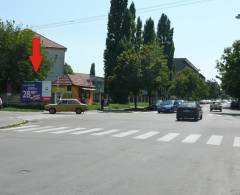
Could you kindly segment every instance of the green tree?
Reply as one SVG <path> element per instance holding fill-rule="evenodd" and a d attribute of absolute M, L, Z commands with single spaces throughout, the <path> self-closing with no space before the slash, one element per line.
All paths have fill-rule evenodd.
<path fill-rule="evenodd" d="M 118 86 L 114 86 L 113 76 L 115 67 L 117 63 L 117 57 L 121 54 L 121 50 L 120 43 L 126 33 L 122 34 L 122 29 L 124 25 L 123 26 L 124 19 L 126 16 L 127 7 L 128 3 L 128 0 L 111 0 L 111 4 L 110 11 L 108 17 L 108 30 L 106 42 L 106 48 L 104 52 L 104 61 L 105 83 L 105 87 L 106 93 L 110 93 L 109 94 L 113 99 L 116 98 L 116 94 L 114 94 L 115 91 Z"/>
<path fill-rule="evenodd" d="M 175 49 L 173 38 L 174 29 L 172 28 L 171 27 L 171 23 L 167 15 L 163 14 L 162 15 L 160 19 L 159 19 L 157 31 L 157 40 L 162 48 L 163 46 L 164 55 L 167 57 L 168 61 L 168 66 L 170 73 L 169 78 L 170 76 L 170 80 L 172 80 L 175 69 L 173 62 L 174 55 Z"/>
<path fill-rule="evenodd" d="M 208 99 L 216 99 L 220 97 L 221 95 L 221 88 L 217 81 L 215 80 L 209 80 L 206 82 L 208 89 Z"/>
<path fill-rule="evenodd" d="M 116 71 L 114 72 L 119 74 L 115 74 L 117 78 L 116 79 L 120 80 L 122 85 L 123 86 L 128 90 L 128 94 L 131 92 L 134 96 L 134 100 L 135 110 L 137 107 L 137 97 L 139 93 L 142 86 L 142 84 L 141 77 L 142 79 L 141 70 L 141 63 L 140 59 L 139 52 L 135 52 L 137 51 L 133 49 L 128 49 L 130 50 L 125 51 L 119 56 L 118 61 L 118 65 L 115 70 Z"/>
<path fill-rule="evenodd" d="M 232 47 L 226 48 L 224 51 L 224 53 L 221 58 L 217 63 L 217 67 L 219 74 L 218 78 L 222 81 L 222 87 L 225 92 L 233 97 L 240 99 L 240 76 L 239 78 L 240 72 L 240 40 L 238 40 L 233 43 Z"/>
<path fill-rule="evenodd" d="M 136 33 L 136 41 L 135 45 L 136 49 L 140 49 L 142 45 L 143 41 L 143 35 L 142 26 L 143 28 L 142 22 L 140 17 L 139 16 L 137 20 Z"/>
<path fill-rule="evenodd" d="M 73 74 L 74 73 L 72 69 L 71 65 L 70 65 L 66 63 L 64 65 L 64 74 Z"/>
<path fill-rule="evenodd" d="M 144 28 L 143 37 L 144 44 L 153 44 L 156 40 L 156 36 L 154 22 L 151 18 L 151 16 L 148 20 L 147 18 Z"/>
<path fill-rule="evenodd" d="M 140 52 L 141 62 L 142 75 L 143 89 L 147 91 L 148 92 L 149 102 L 149 106 L 151 105 L 153 92 L 155 92 L 161 88 L 159 87 L 166 87 L 168 84 L 168 75 L 167 60 L 163 53 L 163 52 L 162 48 L 157 44 L 156 43 L 152 44 L 144 45 Z"/>
<path fill-rule="evenodd" d="M 16 93 L 20 92 L 20 87 L 22 82 L 24 81 L 41 80 L 45 80 L 50 69 L 51 62 L 47 59 L 47 54 L 44 48 L 41 48 L 41 52 L 43 56 L 43 61 L 39 69 L 38 73 L 34 72 L 31 62 L 29 60 L 29 56 L 32 55 L 32 39 L 35 33 L 27 29 L 23 30 L 15 25 L 15 22 L 8 21 L 4 22 L 0 20 L 0 80 L 0 86 L 1 92 L 6 92 L 7 86 L 11 86 L 13 94 L 15 91 Z"/>
<path fill-rule="evenodd" d="M 198 74 L 197 74 L 191 69 L 187 67 L 178 73 L 177 74 L 173 81 L 171 86 L 170 89 L 171 94 L 176 96 L 177 97 L 182 99 L 193 100 L 199 100 L 199 99 L 207 97 L 208 93 L 207 86 L 204 80 L 201 79 Z"/>
<path fill-rule="evenodd" d="M 90 76 L 95 76 L 95 63 L 92 63 L 91 66 L 90 72 Z"/>

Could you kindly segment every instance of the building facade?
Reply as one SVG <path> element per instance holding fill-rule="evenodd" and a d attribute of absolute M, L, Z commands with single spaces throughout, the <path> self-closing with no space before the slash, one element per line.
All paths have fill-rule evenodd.
<path fill-rule="evenodd" d="M 94 99 L 94 91 L 96 91 L 96 89 L 91 80 L 90 75 L 86 74 L 78 73 L 74 73 L 76 74 L 71 74 L 63 75 L 53 82 L 52 93 L 53 91 L 53 102 L 57 102 L 58 99 L 63 98 L 72 98 L 77 99 L 84 103 L 91 105 L 93 103 Z"/>
<path fill-rule="evenodd" d="M 48 58 L 50 59 L 52 65 L 47 77 L 46 80 L 50 81 L 54 81 L 59 77 L 63 76 L 64 74 L 65 55 L 65 53 L 67 50 L 67 48 L 45 37 L 37 33 L 35 33 L 35 37 L 39 37 L 41 41 L 41 45 L 46 49 Z"/>
<path fill-rule="evenodd" d="M 189 67 L 190 68 L 196 73 L 204 80 L 205 80 L 205 77 L 201 74 L 199 69 L 195 68 L 197 67 L 195 66 L 186 58 L 174 58 L 173 62 L 175 69 L 176 73 L 182 70 L 186 67 Z"/>

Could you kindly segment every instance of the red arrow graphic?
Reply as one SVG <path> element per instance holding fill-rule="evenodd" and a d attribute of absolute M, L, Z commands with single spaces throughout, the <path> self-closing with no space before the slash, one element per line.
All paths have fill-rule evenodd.
<path fill-rule="evenodd" d="M 29 56 L 29 60 L 30 60 L 33 66 L 35 72 L 37 73 L 42 62 L 43 58 L 43 56 L 41 54 L 40 49 L 41 47 L 40 38 L 35 37 L 35 38 L 32 39 L 32 56 Z"/>

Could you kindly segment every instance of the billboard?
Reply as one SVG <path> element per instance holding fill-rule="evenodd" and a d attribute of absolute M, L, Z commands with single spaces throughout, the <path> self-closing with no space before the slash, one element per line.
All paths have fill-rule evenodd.
<path fill-rule="evenodd" d="M 25 103 L 30 102 L 50 102 L 51 100 L 51 81 L 42 81 L 28 82 L 28 81 L 22 83 L 21 92 L 21 101 Z"/>

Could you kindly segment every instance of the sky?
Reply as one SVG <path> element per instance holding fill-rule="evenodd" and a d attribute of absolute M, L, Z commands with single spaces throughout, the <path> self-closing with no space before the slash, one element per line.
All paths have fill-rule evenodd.
<path fill-rule="evenodd" d="M 43 0 L 39 1 L 31 0 L 23 0 L 19 1 L 7 0 L 0 0 L 0 17 L 3 21 L 12 20 L 23 27 L 29 27 L 48 38 L 67 47 L 66 58 L 66 62 L 71 65 L 75 72 L 89 73 L 91 64 L 93 61 L 96 65 L 96 73 L 99 77 L 104 75 L 103 53 L 105 48 L 105 44 L 107 31 L 107 15 L 110 9 L 110 0 L 90 0 L 86 1 L 80 0 L 70 0 L 66 1 L 52 0 Z M 215 78 L 217 74 L 216 65 L 216 61 L 219 60 L 225 48 L 231 46 L 234 41 L 240 39 L 240 21 L 234 17 L 240 13 L 240 0 L 134 0 L 137 11 L 137 16 L 140 16 L 145 23 L 146 18 L 153 17 L 156 26 L 161 14 L 164 13 L 168 16 L 174 29 L 174 40 L 176 49 L 175 53 L 175 57 L 180 58 L 188 58 L 200 71 L 207 79 Z M 66 21 L 77 21 L 70 25 L 61 25 Z M 60 23 L 60 26 L 53 25 L 53 23 Z M 85 19 L 98 16 L 92 20 Z M 48 26 L 42 26 L 42 25 L 51 24 Z"/>

